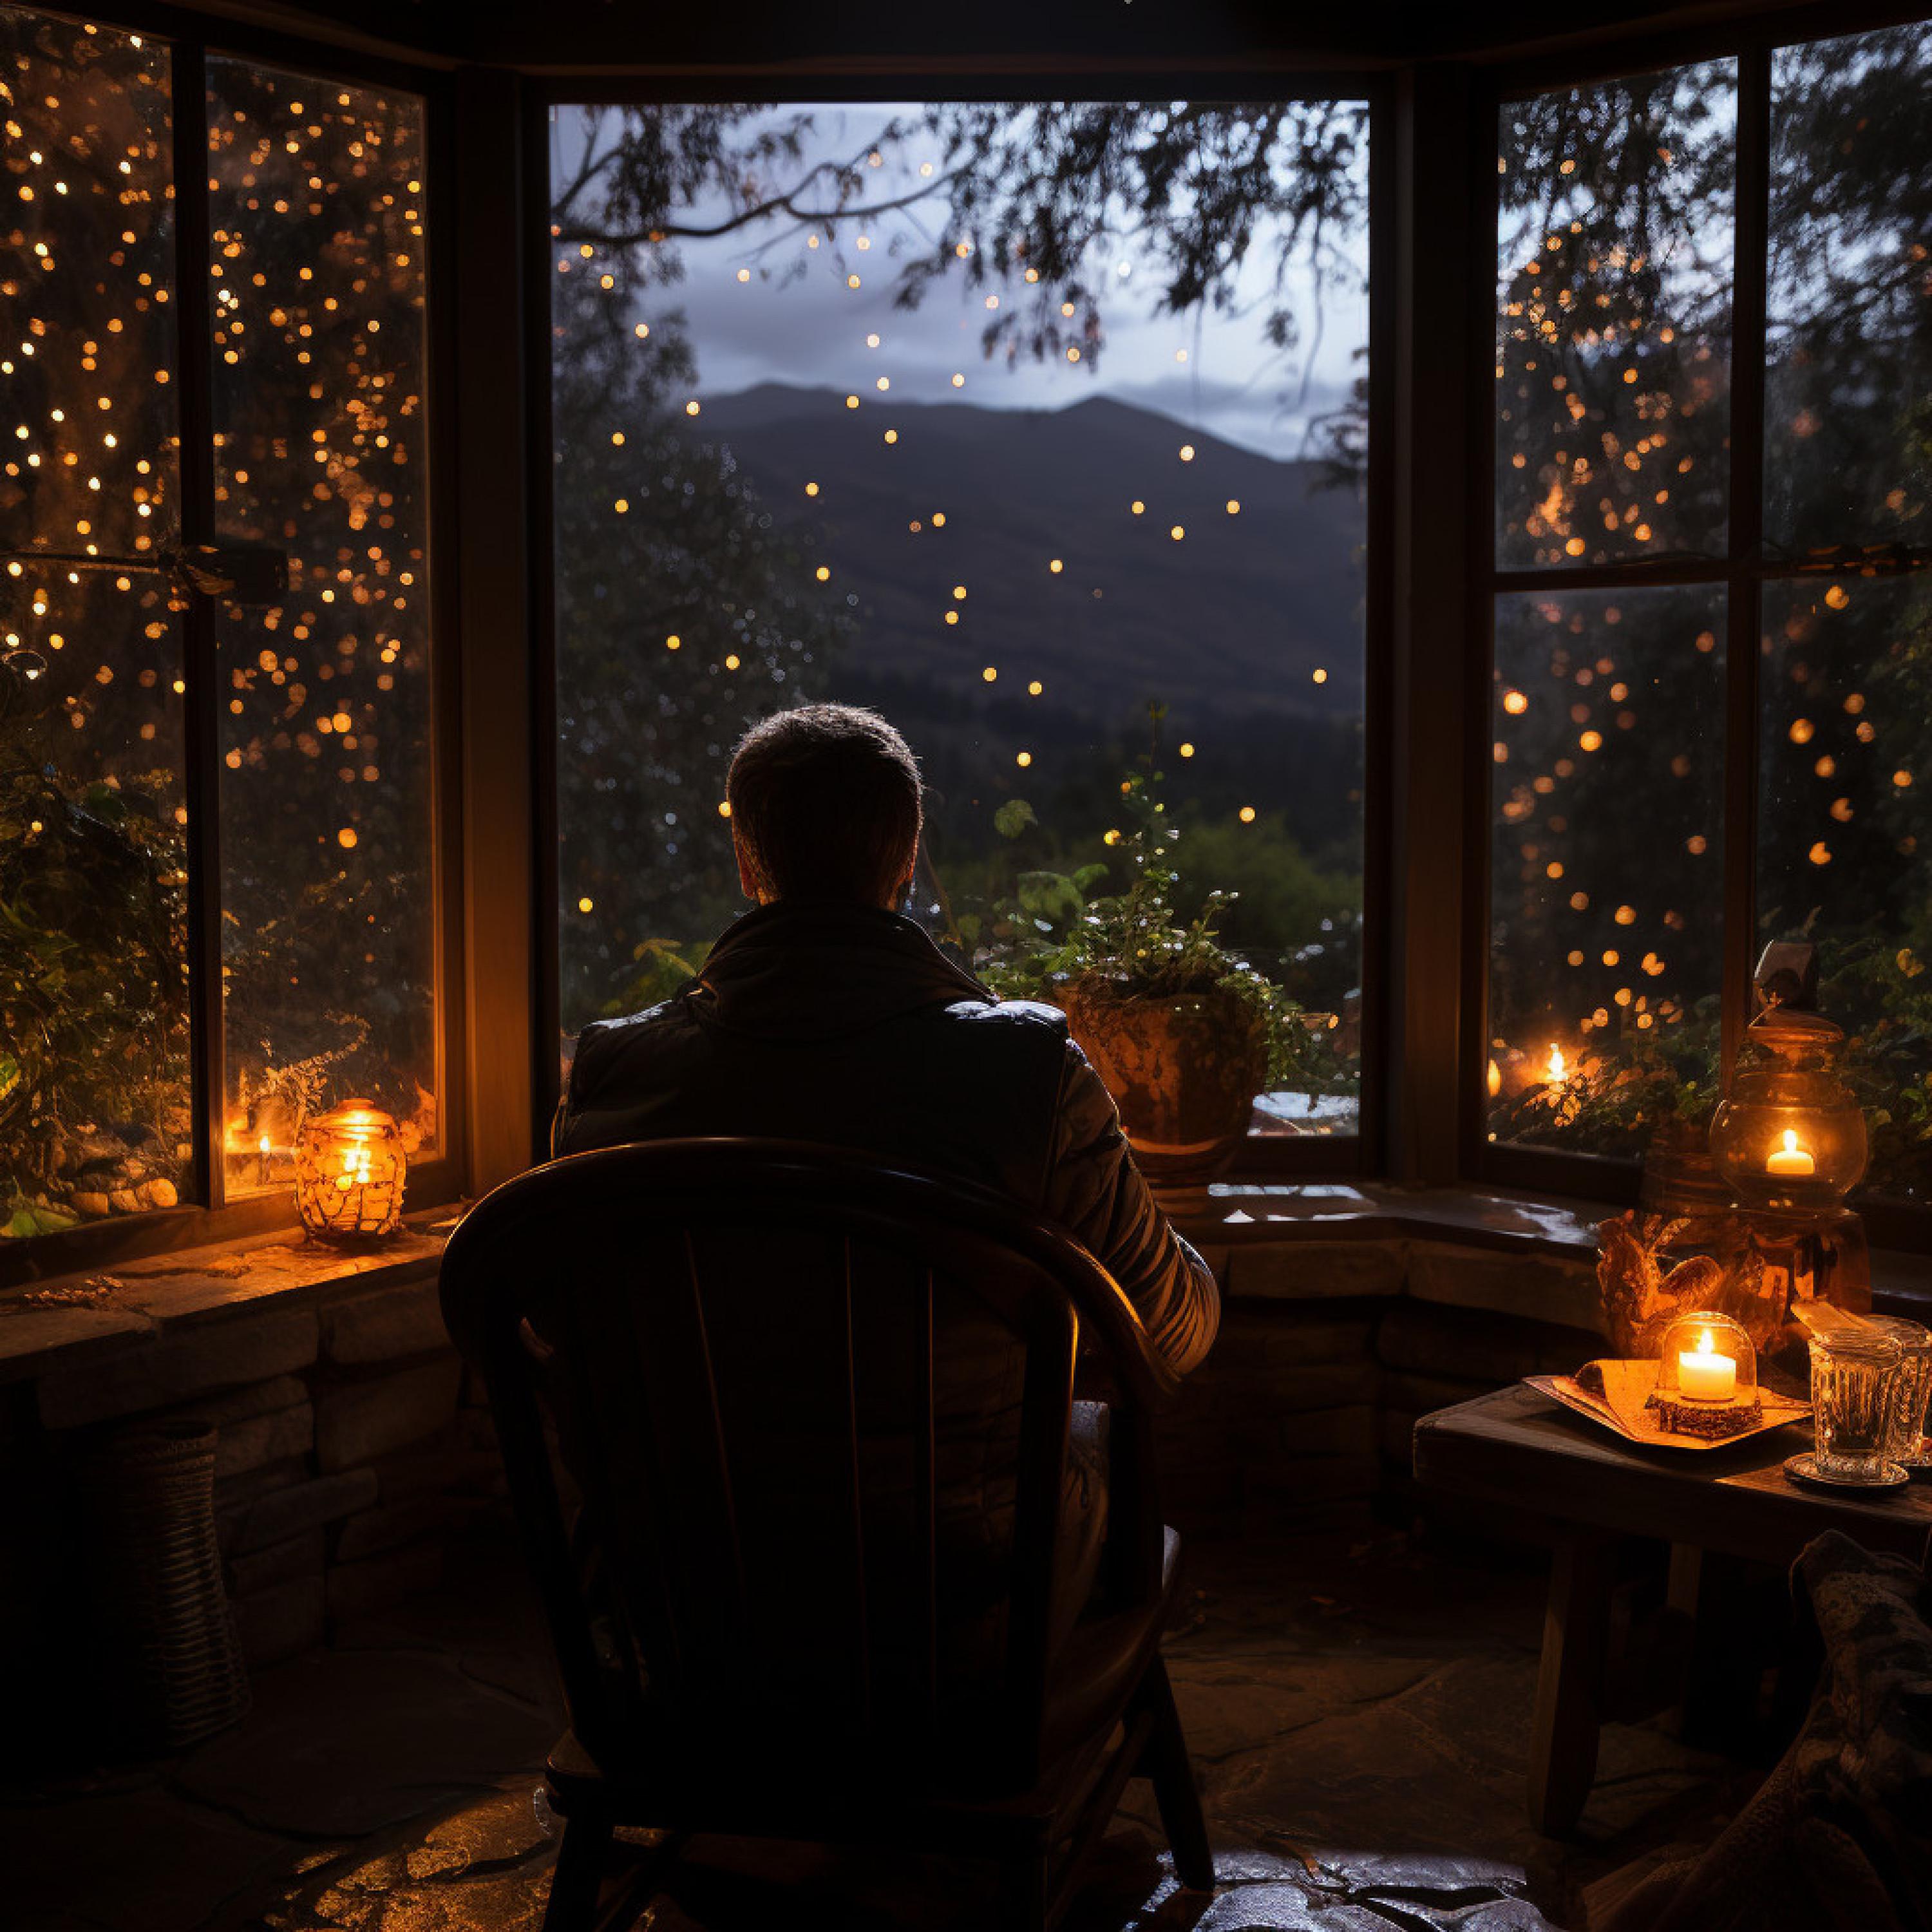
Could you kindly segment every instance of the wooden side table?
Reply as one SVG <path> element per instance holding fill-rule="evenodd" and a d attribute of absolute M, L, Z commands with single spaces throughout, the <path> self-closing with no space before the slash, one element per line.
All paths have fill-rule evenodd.
<path fill-rule="evenodd" d="M 1731 1449 L 1699 1452 L 1646 1450 L 1624 1442 L 1537 1391 L 1519 1385 L 1420 1418 L 1413 1436 L 1414 1475 L 1422 1485 L 1505 1510 L 1529 1514 L 1557 1526 L 1532 1734 L 1528 1810 L 1536 1830 L 1557 1836 L 1574 1828 L 1594 1782 L 1615 1538 L 1646 1537 L 1672 1544 L 1672 1600 L 1693 1607 L 1697 1565 L 1705 1552 L 1787 1567 L 1814 1536 L 1834 1527 L 1870 1550 L 1922 1558 L 1932 1532 L 1932 1486 L 1871 1496 L 1795 1486 L 1782 1474 L 1784 1460 L 1810 1443 L 1802 1426 L 1768 1432 Z"/>

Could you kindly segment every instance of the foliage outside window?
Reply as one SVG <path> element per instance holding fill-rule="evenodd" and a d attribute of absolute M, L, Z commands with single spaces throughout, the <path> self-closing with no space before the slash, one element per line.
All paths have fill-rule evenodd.
<path fill-rule="evenodd" d="M 929 831 L 910 911 L 994 977 L 1029 939 L 1050 954 L 1094 901 L 1124 890 L 1130 785 L 1155 768 L 1182 836 L 1172 850 L 1184 923 L 1222 891 L 1221 940 L 1282 987 L 1298 1011 L 1292 1080 L 1258 1102 L 1256 1126 L 1281 1132 L 1349 1130 L 1355 1118 L 1360 981 L 1367 111 L 1361 103 L 560 107 L 553 127 L 551 218 L 562 1015 L 566 1042 L 590 1018 L 646 1006 L 674 991 L 742 904 L 722 805 L 729 749 L 746 724 L 777 706 L 821 695 L 875 705 L 904 729 L 924 761 Z"/>
<path fill-rule="evenodd" d="M 1500 128 L 1489 1135 L 1492 1141 L 1636 1156 L 1669 1122 L 1698 1123 L 1714 1097 L 1722 1009 L 1747 991 L 1723 982 L 1726 844 L 1740 840 L 1755 854 L 1756 939 L 1806 936 L 1821 947 L 1823 1004 L 1850 1032 L 1849 1066 L 1874 1124 L 1873 1192 L 1914 1202 L 1932 1200 L 1932 875 L 1924 781 L 1932 766 L 1932 290 L 1924 241 L 1932 217 L 1932 29 L 1916 26 L 1778 49 L 1770 59 L 1764 315 L 1739 313 L 1734 254 L 1741 119 L 1738 63 L 1713 61 L 1506 104 Z M 1745 526 L 1730 494 L 1738 379 L 1732 350 L 1764 328 L 1762 464 Z M 1725 814 L 1727 692 L 1742 676 L 1756 693 L 1758 793 L 1749 824 Z M 1730 661 L 1740 635 L 1755 644 L 1754 662 Z"/>
<path fill-rule="evenodd" d="M 172 176 L 175 58 L 166 44 L 65 18 L 0 8 L 0 86 L 10 228 L 0 231 L 0 291 L 17 323 L 0 343 L 8 436 L 0 481 L 0 1235 L 20 1239 L 188 1201 L 197 1168 L 193 1096 L 218 1076 L 191 1057 L 189 1017 L 206 975 L 221 975 L 227 1068 L 226 1162 L 206 1149 L 215 1200 L 286 1178 L 297 1112 L 360 1091 L 404 1114 L 418 1147 L 436 1138 L 422 364 L 422 103 L 219 58 L 208 61 L 209 232 L 180 232 Z M 182 550 L 185 532 L 286 558 L 288 591 L 271 604 L 208 605 L 208 574 Z M 220 801 L 221 957 L 207 957 L 187 918 L 195 796 Z M 219 771 L 188 772 L 186 718 L 201 704 L 220 716 Z M 184 343 L 176 322 L 185 278 L 208 277 L 212 339 Z M 181 448 L 191 436 L 214 454 L 214 501 L 184 503 Z M 212 421 L 183 417 L 183 357 L 211 358 Z"/>

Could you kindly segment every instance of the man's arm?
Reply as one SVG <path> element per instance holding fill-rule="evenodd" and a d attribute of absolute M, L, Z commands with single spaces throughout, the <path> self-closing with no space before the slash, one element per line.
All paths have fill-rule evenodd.
<path fill-rule="evenodd" d="M 1219 1319 L 1219 1292 L 1211 1271 L 1190 1245 L 1174 1232 L 1135 1165 L 1112 1098 L 1078 1046 L 1066 1041 L 1042 1205 L 1046 1213 L 1068 1228 L 1108 1269 L 1142 1316 L 1152 1348 L 1177 1375 L 1187 1373 L 1204 1358 L 1214 1340 Z"/>

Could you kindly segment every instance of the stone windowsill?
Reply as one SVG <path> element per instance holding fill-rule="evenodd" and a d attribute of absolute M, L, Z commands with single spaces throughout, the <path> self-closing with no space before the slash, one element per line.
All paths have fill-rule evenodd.
<path fill-rule="evenodd" d="M 1588 1328 L 1595 1325 L 1595 1223 L 1619 1210 L 1608 1204 L 1462 1188 L 1410 1188 L 1369 1182 L 1216 1185 L 1204 1205 L 1176 1216 L 1177 1226 L 1211 1260 L 1229 1295 L 1292 1298 L 1395 1292 Z M 1932 1256 L 1879 1250 L 1872 1256 L 1875 1293 L 1880 1304 L 1932 1322 Z M 1358 1244 L 1396 1244 L 1426 1265 L 1406 1270 L 1396 1256 L 1381 1268 Z M 1494 1258 L 1479 1259 L 1470 1250 L 1489 1250 Z"/>
<path fill-rule="evenodd" d="M 1300 1299 L 1405 1295 L 1574 1327 L 1594 1325 L 1594 1222 L 1612 1210 L 1600 1205 L 1456 1189 L 1403 1189 L 1376 1183 L 1221 1186 L 1177 1223 L 1213 1262 L 1231 1299 Z M 328 1300 L 347 1288 L 406 1285 L 433 1276 L 461 1204 L 410 1215 L 398 1236 L 371 1250 L 345 1250 L 280 1235 L 153 1256 L 106 1271 L 54 1278 L 0 1298 L 0 1384 L 125 1353 L 161 1335 L 266 1307 L 298 1309 Z M 1924 1316 L 1932 1310 L 1932 1258 L 1885 1253 L 1874 1257 L 1876 1285 L 1882 1302 Z"/>
<path fill-rule="evenodd" d="M 285 1233 L 148 1257 L 110 1269 L 48 1279 L 0 1298 L 0 1383 L 15 1382 L 128 1353 L 163 1335 L 273 1306 L 294 1310 L 326 1300 L 346 1288 L 406 1285 L 433 1276 L 460 1206 L 446 1205 L 408 1216 L 397 1235 L 367 1250 L 338 1249 Z"/>

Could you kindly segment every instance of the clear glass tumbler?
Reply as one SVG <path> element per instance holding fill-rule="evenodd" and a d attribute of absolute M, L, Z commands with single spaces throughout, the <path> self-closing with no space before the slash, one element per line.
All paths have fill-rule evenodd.
<path fill-rule="evenodd" d="M 1897 1340 L 1888 1335 L 1863 1330 L 1810 1340 L 1811 1391 L 1816 1431 L 1817 1474 L 1828 1480 L 1852 1484 L 1878 1485 L 1896 1483 L 1904 1473 L 1887 1460 L 1901 1350 Z"/>
<path fill-rule="evenodd" d="M 1924 1451 L 1928 1404 L 1932 1404 L 1932 1330 L 1919 1323 L 1899 1317 L 1871 1316 L 1866 1318 L 1870 1327 L 1898 1342 L 1902 1357 L 1894 1379 L 1892 1424 L 1885 1454 L 1888 1460 L 1910 1467 L 1932 1467 L 1932 1457 Z"/>

